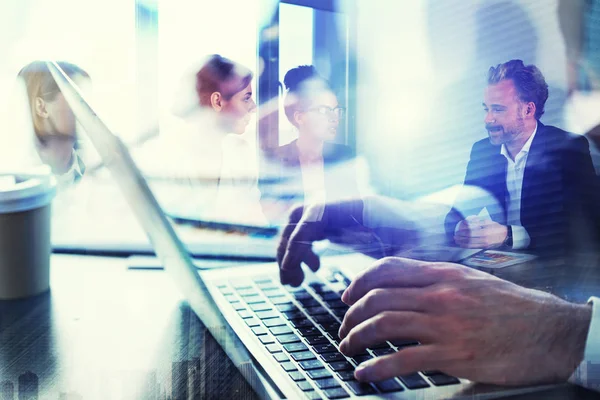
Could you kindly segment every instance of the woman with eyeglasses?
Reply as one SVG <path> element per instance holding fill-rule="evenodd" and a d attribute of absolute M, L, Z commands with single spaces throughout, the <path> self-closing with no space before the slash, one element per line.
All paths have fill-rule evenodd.
<path fill-rule="evenodd" d="M 77 182 L 83 175 L 86 167 L 80 157 L 77 144 L 78 136 L 76 118 L 59 89 L 44 61 L 33 61 L 21 69 L 17 77 L 24 83 L 26 90 L 29 110 L 35 136 L 34 141 L 36 150 L 42 162 L 50 167 L 57 178 L 59 185 Z M 66 62 L 57 62 L 64 72 L 79 86 L 87 84 L 90 79 L 88 73 L 76 65 Z"/>
<path fill-rule="evenodd" d="M 352 148 L 334 142 L 340 122 L 344 120 L 345 108 L 338 103 L 337 96 L 324 78 L 319 75 L 314 66 L 302 65 L 289 70 L 284 77 L 284 84 L 287 90 L 284 102 L 285 114 L 292 125 L 297 129 L 298 135 L 297 139 L 276 149 L 270 157 L 269 172 L 278 176 L 281 186 L 285 187 L 284 192 L 295 192 L 296 200 L 300 200 L 305 204 L 336 200 L 358 196 L 356 170 L 353 162 L 354 156 Z M 264 206 L 265 213 L 276 219 L 273 213 L 267 212 L 268 206 Z M 269 187 L 265 187 L 260 190 L 268 193 Z"/>

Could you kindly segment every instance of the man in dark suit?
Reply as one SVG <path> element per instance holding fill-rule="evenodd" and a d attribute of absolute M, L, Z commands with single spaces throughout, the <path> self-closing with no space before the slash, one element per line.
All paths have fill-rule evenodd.
<path fill-rule="evenodd" d="M 546 126 L 539 121 L 544 112 L 544 105 L 548 97 L 548 87 L 539 69 L 533 65 L 525 66 L 521 60 L 512 60 L 490 69 L 484 95 L 485 125 L 489 137 L 474 144 L 466 173 L 465 184 L 483 189 L 487 195 L 467 196 L 463 190 L 445 221 L 447 235 L 451 241 L 464 248 L 490 248 L 527 249 L 542 254 L 556 254 L 571 249 L 597 230 L 596 209 L 600 203 L 593 203 L 598 200 L 597 180 L 592 163 L 587 140 L 583 137 L 570 134 L 556 127 Z"/>

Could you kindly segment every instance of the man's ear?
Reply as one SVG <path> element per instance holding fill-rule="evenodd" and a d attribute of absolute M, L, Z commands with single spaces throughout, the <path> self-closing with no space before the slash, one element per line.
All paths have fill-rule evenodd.
<path fill-rule="evenodd" d="M 536 106 L 534 102 L 530 102 L 526 104 L 524 109 L 524 113 L 526 117 L 535 117 L 536 111 Z"/>
<path fill-rule="evenodd" d="M 218 112 L 222 111 L 223 105 L 223 98 L 220 92 L 213 92 L 210 97 L 211 105 L 214 110 Z"/>
<path fill-rule="evenodd" d="M 293 115 L 293 119 L 295 123 L 296 126 L 299 126 L 303 124 L 304 113 L 303 113 L 299 111 L 295 111 Z"/>
<path fill-rule="evenodd" d="M 46 108 L 46 104 L 44 100 L 40 97 L 36 97 L 34 106 L 36 116 L 44 119 L 48 118 L 49 114 Z"/>

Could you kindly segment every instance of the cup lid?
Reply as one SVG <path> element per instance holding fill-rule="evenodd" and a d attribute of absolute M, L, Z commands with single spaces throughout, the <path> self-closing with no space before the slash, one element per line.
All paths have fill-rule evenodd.
<path fill-rule="evenodd" d="M 0 172 L 0 213 L 8 213 L 25 211 L 41 207 L 50 203 L 56 194 L 56 181 L 50 171 L 43 172 L 39 171 L 34 172 Z"/>

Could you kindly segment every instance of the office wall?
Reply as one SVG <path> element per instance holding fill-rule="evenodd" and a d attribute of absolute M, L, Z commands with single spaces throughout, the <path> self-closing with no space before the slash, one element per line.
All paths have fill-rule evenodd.
<path fill-rule="evenodd" d="M 359 126 L 357 132 L 357 147 L 370 161 L 375 185 L 381 192 L 405 198 L 416 196 L 443 189 L 462 182 L 471 145 L 487 135 L 483 127 L 482 95 L 488 67 L 515 57 L 539 66 L 550 85 L 550 96 L 543 122 L 562 126 L 562 107 L 566 86 L 564 44 L 559 30 L 556 12 L 557 0 L 435 0 L 374 2 L 367 0 L 358 0 Z"/>

